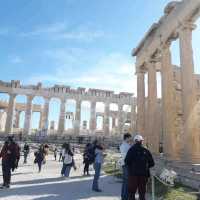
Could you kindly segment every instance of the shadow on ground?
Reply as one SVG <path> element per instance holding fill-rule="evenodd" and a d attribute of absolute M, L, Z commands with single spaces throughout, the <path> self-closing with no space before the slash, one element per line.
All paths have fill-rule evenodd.
<path fill-rule="evenodd" d="M 68 181 L 63 181 L 62 178 L 54 178 L 40 179 L 31 181 L 15 182 L 13 188 L 6 190 L 2 190 L 0 193 L 0 199 L 5 200 L 21 199 L 22 200 L 72 200 L 91 199 L 89 198 L 97 199 L 94 197 L 101 197 L 101 200 L 105 199 L 106 200 L 110 197 L 115 197 L 119 196 L 120 190 L 120 185 L 116 183 L 113 185 L 111 177 L 101 177 L 100 185 L 103 190 L 102 194 L 91 191 L 92 178 L 88 178 L 78 179 L 78 177 L 74 177 Z"/>

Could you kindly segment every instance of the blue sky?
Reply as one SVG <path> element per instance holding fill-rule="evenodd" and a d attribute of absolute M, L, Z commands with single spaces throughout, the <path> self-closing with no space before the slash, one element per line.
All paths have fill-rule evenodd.
<path fill-rule="evenodd" d="M 142 38 L 152 23 L 157 22 L 159 18 L 163 15 L 163 9 L 170 0 L 126 0 L 122 1 L 118 0 L 56 0 L 9 0 L 5 1 L 0 1 L 0 67 L 1 71 L 0 76 L 0 80 L 10 81 L 11 79 L 20 80 L 24 84 L 35 84 L 41 82 L 47 86 L 57 84 L 65 84 L 73 87 L 100 88 L 118 91 L 136 92 L 136 80 L 134 74 L 134 60 L 131 56 L 131 51 L 135 47 Z M 177 50 L 178 46 L 176 42 L 172 48 L 174 52 L 173 56 L 173 60 L 176 65 L 179 62 Z M 194 43 L 195 48 L 199 51 L 199 37 L 200 29 L 194 33 L 195 38 Z M 195 54 L 195 64 L 200 63 L 197 54 Z"/>

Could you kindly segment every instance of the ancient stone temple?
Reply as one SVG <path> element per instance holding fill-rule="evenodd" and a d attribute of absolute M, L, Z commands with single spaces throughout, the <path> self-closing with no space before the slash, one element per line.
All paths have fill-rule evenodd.
<path fill-rule="evenodd" d="M 168 159 L 177 160 L 182 160 L 194 162 L 200 162 L 200 117 L 199 110 L 200 104 L 199 100 L 200 88 L 200 76 L 194 73 L 194 68 L 192 42 L 192 31 L 196 28 L 195 24 L 200 13 L 200 0 L 184 0 L 180 1 L 174 1 L 168 4 L 164 10 L 164 14 L 157 23 L 153 24 L 145 36 L 139 44 L 133 51 L 133 55 L 136 59 L 137 91 L 138 96 L 137 101 L 137 130 L 143 134 L 150 147 L 154 152 L 158 152 L 159 145 L 164 145 L 164 152 Z M 172 65 L 170 46 L 172 41 L 179 39 L 180 53 L 180 67 Z M 161 83 L 162 97 L 158 99 L 157 92 L 157 75 L 160 71 Z M 145 99 L 145 73 L 148 77 L 148 95 Z"/>
<path fill-rule="evenodd" d="M 65 127 L 65 122 L 66 118 L 73 118 L 73 131 L 69 134 L 82 135 L 81 124 L 81 105 L 84 100 L 90 102 L 90 113 L 89 128 L 87 131 L 87 122 L 84 122 L 83 128 L 85 133 L 89 135 L 93 135 L 97 134 L 97 117 L 100 116 L 103 118 L 103 125 L 102 130 L 98 131 L 102 136 L 118 135 L 122 135 L 124 131 L 129 131 L 133 132 L 135 130 L 136 108 L 136 99 L 134 98 L 132 93 L 127 93 L 123 92 L 116 94 L 112 91 L 96 89 L 89 89 L 81 88 L 73 89 L 68 86 L 58 85 L 48 88 L 42 87 L 41 83 L 34 85 L 24 86 L 20 84 L 20 81 L 16 81 L 6 82 L 0 81 L 0 93 L 5 93 L 9 95 L 9 102 L 0 101 L 0 131 L 7 133 L 16 133 L 20 131 L 25 135 L 28 135 L 32 133 L 32 129 L 31 124 L 33 112 L 40 112 L 40 119 L 39 130 L 47 129 L 48 134 L 50 135 L 55 126 L 54 122 L 49 122 L 49 105 L 52 98 L 56 98 L 60 100 L 60 111 L 58 124 L 58 128 L 55 134 L 62 135 L 68 133 Z M 75 114 L 66 111 L 66 102 L 68 99 L 72 99 L 76 101 L 76 107 Z M 25 111 L 25 119 L 24 126 L 22 130 L 19 129 L 19 116 L 21 111 Z M 32 103 L 35 96 L 39 97 L 43 97 L 45 102 L 43 106 Z M 27 100 L 25 104 L 20 103 L 16 103 L 16 99 L 17 95 L 25 95 Z M 96 105 L 99 101 L 104 104 L 104 112 L 96 112 Z M 117 110 L 110 110 L 110 104 L 117 104 Z M 123 106 L 129 106 L 130 110 L 126 111 Z M 112 118 L 111 125 L 110 124 L 110 118 Z M 55 131 L 53 131 L 54 135 Z"/>

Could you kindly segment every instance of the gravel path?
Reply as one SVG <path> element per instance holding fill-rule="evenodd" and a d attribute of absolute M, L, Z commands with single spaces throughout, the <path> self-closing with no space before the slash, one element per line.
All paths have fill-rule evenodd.
<path fill-rule="evenodd" d="M 76 171 L 72 170 L 71 177 L 70 179 L 65 179 L 60 176 L 61 163 L 53 160 L 53 156 L 49 155 L 41 173 L 38 173 L 36 165 L 33 164 L 33 154 L 26 165 L 21 164 L 17 170 L 12 177 L 12 184 L 10 189 L 6 189 L 0 190 L 0 200 L 119 200 L 121 184 L 115 182 L 113 177 L 110 177 L 103 175 L 100 180 L 100 188 L 104 191 L 101 193 L 96 193 L 91 191 L 92 177 L 82 177 L 82 159 L 80 155 L 76 155 L 76 161 L 78 170 Z M 2 180 L 2 175 L 0 172 L 0 176 Z"/>

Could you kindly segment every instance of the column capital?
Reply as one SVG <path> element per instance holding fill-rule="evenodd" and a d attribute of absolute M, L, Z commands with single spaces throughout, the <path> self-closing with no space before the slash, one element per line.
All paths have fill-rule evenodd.
<path fill-rule="evenodd" d="M 27 95 L 26 98 L 27 96 L 27 100 L 32 101 L 35 96 L 33 95 Z"/>
<path fill-rule="evenodd" d="M 179 31 L 190 30 L 192 31 L 196 29 L 197 25 L 190 21 L 185 21 L 181 23 L 178 30 L 179 34 L 181 32 Z"/>

